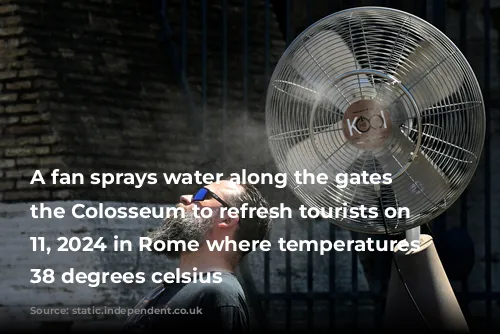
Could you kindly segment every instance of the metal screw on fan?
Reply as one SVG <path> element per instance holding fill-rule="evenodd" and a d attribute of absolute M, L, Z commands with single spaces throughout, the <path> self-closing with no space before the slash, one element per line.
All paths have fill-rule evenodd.
<path fill-rule="evenodd" d="M 311 25 L 292 42 L 280 59 L 270 80 L 266 104 L 266 120 L 269 145 L 279 172 L 287 173 L 291 189 L 305 205 L 312 207 L 357 207 L 361 205 L 379 208 L 379 217 L 374 219 L 358 218 L 331 219 L 333 223 L 353 231 L 375 234 L 394 234 L 406 232 L 407 239 L 416 238 L 423 242 L 421 250 L 412 255 L 413 262 L 419 256 L 427 256 L 426 269 L 430 270 L 433 265 L 439 273 L 442 266 L 433 247 L 432 239 L 420 234 L 419 227 L 437 217 L 455 202 L 470 182 L 477 167 L 485 136 L 485 115 L 483 98 L 475 75 L 463 54 L 442 32 L 427 22 L 413 15 L 397 10 L 379 7 L 360 7 L 337 12 Z M 364 171 L 378 174 L 389 173 L 393 176 L 390 185 L 351 184 L 343 188 L 334 181 L 339 173 L 360 174 Z M 327 185 L 294 183 L 294 172 L 305 170 L 316 174 L 325 173 L 330 181 Z M 410 216 L 389 218 L 384 216 L 383 208 L 409 208 Z M 412 270 L 414 276 L 421 270 L 414 266 Z M 442 271 L 443 279 L 448 290 L 446 274 Z"/>

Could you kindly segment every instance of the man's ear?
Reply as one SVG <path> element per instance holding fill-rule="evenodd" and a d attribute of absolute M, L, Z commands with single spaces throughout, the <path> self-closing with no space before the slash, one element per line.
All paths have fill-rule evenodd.
<path fill-rule="evenodd" d="M 231 215 L 226 212 L 225 212 L 223 217 L 221 219 L 220 217 L 220 222 L 218 223 L 218 227 L 221 228 L 228 229 L 226 228 L 231 228 L 237 225 L 240 219 L 239 216 L 232 214 Z"/>

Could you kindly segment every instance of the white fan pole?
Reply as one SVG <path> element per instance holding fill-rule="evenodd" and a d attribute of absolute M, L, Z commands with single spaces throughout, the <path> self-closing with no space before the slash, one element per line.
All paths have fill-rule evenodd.
<path fill-rule="evenodd" d="M 420 233 L 421 231 L 420 226 L 419 226 L 412 229 L 407 230 L 405 233 L 406 235 L 406 239 L 410 244 L 414 241 L 418 241 L 420 247 Z"/>

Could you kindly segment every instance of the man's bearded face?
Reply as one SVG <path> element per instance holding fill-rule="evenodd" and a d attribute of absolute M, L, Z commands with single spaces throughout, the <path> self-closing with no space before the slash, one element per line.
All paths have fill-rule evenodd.
<path fill-rule="evenodd" d="M 157 241 L 164 241 L 166 244 L 168 240 L 184 241 L 187 242 L 194 240 L 198 242 L 200 246 L 204 243 L 208 232 L 212 229 L 213 223 L 213 218 L 216 214 L 215 209 L 211 217 L 208 218 L 196 217 L 193 210 L 184 210 L 184 217 L 172 217 L 166 218 L 160 226 L 148 234 L 153 243 Z M 174 246 L 172 246 L 173 249 L 169 250 L 165 248 L 162 252 L 153 249 L 154 254 L 164 254 L 173 259 L 179 258 L 180 252 L 176 251 Z M 177 207 L 183 207 L 180 203 Z"/>

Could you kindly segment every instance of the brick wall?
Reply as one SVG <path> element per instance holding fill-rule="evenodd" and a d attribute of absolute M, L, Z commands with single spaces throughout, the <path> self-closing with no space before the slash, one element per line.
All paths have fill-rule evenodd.
<path fill-rule="evenodd" d="M 48 193 L 40 191 L 26 191 L 29 186 L 23 179 L 31 173 L 29 167 L 39 163 L 42 167 L 46 162 L 47 156 L 50 151 L 50 145 L 53 141 L 49 122 L 50 116 L 47 110 L 47 105 L 40 102 L 43 92 L 43 83 L 32 57 L 31 39 L 26 36 L 21 20 L 22 13 L 19 5 L 5 4 L 0 7 L 0 20 L 1 24 L 0 35 L 0 85 L 1 89 L 0 124 L 1 130 L 0 150 L 2 159 L 0 161 L 1 175 L 0 190 L 0 199 L 5 201 L 21 199 L 11 190 L 18 189 L 28 196 L 48 196 Z"/>
<path fill-rule="evenodd" d="M 82 1 L 19 0 L 0 6 L 0 85 L 1 89 L 0 126 L 0 201 L 6 201 L 74 199 L 161 202 L 175 201 L 184 189 L 162 186 L 137 189 L 115 186 L 105 190 L 86 186 L 30 185 L 29 180 L 37 168 L 46 173 L 55 167 L 67 172 L 175 172 L 212 171 L 223 168 L 234 171 L 243 168 L 242 160 L 255 161 L 255 156 L 262 157 L 262 143 L 254 154 L 248 153 L 248 139 L 241 143 L 231 139 L 241 122 L 243 75 L 241 71 L 241 47 L 237 47 L 239 39 L 229 41 L 229 82 L 226 131 L 221 131 L 221 73 L 222 59 L 211 43 L 208 65 L 208 100 L 202 108 L 200 75 L 201 71 L 200 4 L 192 1 L 189 34 L 188 79 L 194 90 L 199 110 L 205 109 L 206 131 L 223 132 L 233 145 L 224 148 L 225 154 L 220 153 L 221 135 L 204 147 L 192 132 L 187 104 L 167 57 L 158 40 L 159 28 L 150 1 L 124 2 Z M 248 82 L 250 95 L 248 107 L 252 112 L 246 122 L 245 128 L 251 140 L 261 140 L 264 133 L 263 112 L 266 84 L 263 55 L 264 1 L 252 1 L 250 17 L 253 23 L 249 38 L 250 49 Z M 210 26 L 214 26 L 208 36 L 213 40 L 219 40 L 214 22 L 220 22 L 220 8 L 210 4 L 208 11 Z M 230 30 L 241 27 L 241 3 L 235 1 L 229 13 Z M 178 35 L 180 24 L 176 19 L 181 10 L 181 2 L 169 1 L 168 14 Z M 273 42 L 273 59 L 277 60 L 284 49 L 283 43 Z M 258 165 L 268 168 L 270 159 L 268 155 Z"/>

